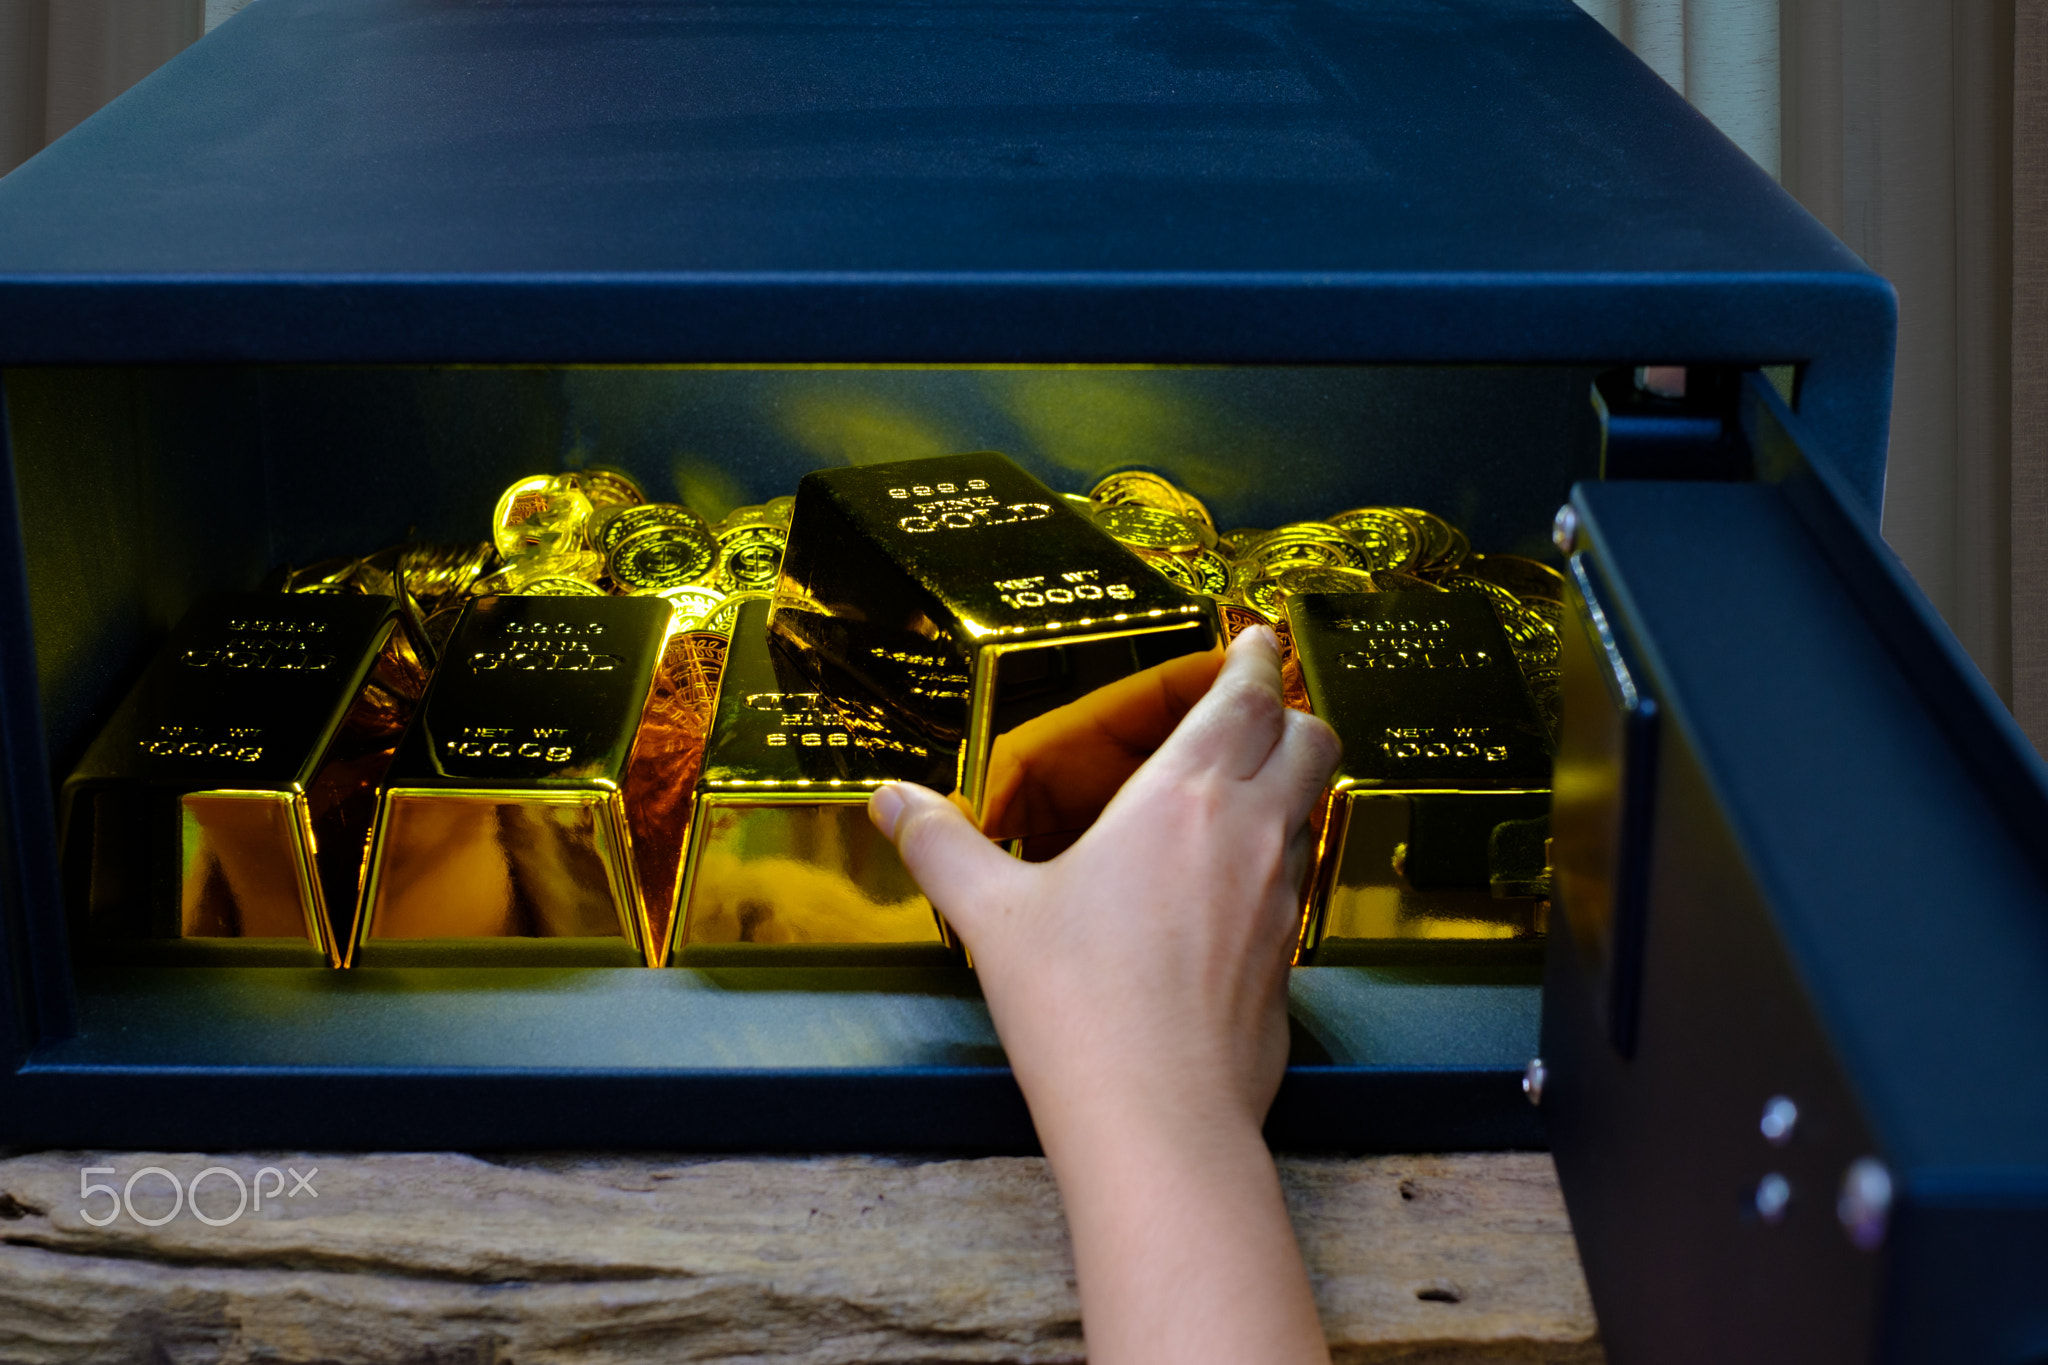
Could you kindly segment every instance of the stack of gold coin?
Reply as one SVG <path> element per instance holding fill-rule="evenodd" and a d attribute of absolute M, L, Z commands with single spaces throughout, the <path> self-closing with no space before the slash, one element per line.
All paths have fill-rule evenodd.
<path fill-rule="evenodd" d="M 1508 635 L 1529 685 L 1555 729 L 1558 644 L 1556 631 L 1563 598 L 1561 575 L 1539 562 L 1514 555 L 1474 555 L 1467 534 L 1447 519 L 1426 509 L 1390 506 L 1360 507 L 1272 529 L 1241 528 L 1220 534 L 1202 501 L 1159 475 L 1127 470 L 1104 478 L 1088 494 L 1087 508 L 1098 526 L 1137 552 L 1154 569 L 1186 589 L 1218 599 L 1231 638 L 1258 621 L 1284 626 L 1286 598 L 1293 593 L 1400 591 L 1465 591 L 1486 594 Z"/>

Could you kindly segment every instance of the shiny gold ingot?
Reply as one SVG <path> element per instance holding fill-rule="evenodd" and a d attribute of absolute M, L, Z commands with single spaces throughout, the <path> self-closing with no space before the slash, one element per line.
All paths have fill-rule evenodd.
<path fill-rule="evenodd" d="M 496 596 L 473 602 L 452 636 L 423 705 L 385 776 L 354 958 L 363 965 L 522 962 L 627 965 L 660 960 L 637 867 L 632 823 L 625 799 L 630 769 L 669 630 L 671 610 L 660 598 Z"/>
<path fill-rule="evenodd" d="M 696 792 L 685 876 L 677 907 L 670 960 L 685 966 L 766 962 L 814 964 L 952 960 L 939 919 L 889 843 L 866 816 L 866 799 L 891 773 L 868 745 L 880 735 L 858 728 L 779 651 L 768 632 L 769 603 L 755 600 L 741 606 L 723 672 L 715 715 Z"/>
<path fill-rule="evenodd" d="M 339 966 L 345 961 L 358 873 L 370 828 L 375 786 L 425 681 L 385 596 L 313 594 L 212 594 L 193 606 L 63 788 L 60 838 L 76 948 L 86 957 Z"/>
<path fill-rule="evenodd" d="M 1541 879 L 1541 867 L 1527 868 L 1519 850 L 1542 847 L 1540 827 L 1549 809 L 1550 764 L 1548 730 L 1534 708 L 1508 640 L 1486 599 L 1478 594 L 1400 591 L 1365 594 L 1298 594 L 1287 601 L 1291 642 L 1312 711 L 1335 727 L 1344 749 L 1332 785 L 1307 939 L 1312 961 L 1335 962 L 1364 943 L 1406 938 L 1509 939 L 1538 931 L 1545 913 L 1532 885 Z"/>
<path fill-rule="evenodd" d="M 798 647 L 800 662 L 822 691 L 889 707 L 936 751 L 958 751 L 956 771 L 898 774 L 959 789 L 978 810 L 991 751 L 999 736 L 1125 676 L 1183 654 L 1210 650 L 1221 638 L 1214 602 L 1170 583 L 1003 455 L 980 453 L 814 472 L 800 486 L 771 627 Z"/>

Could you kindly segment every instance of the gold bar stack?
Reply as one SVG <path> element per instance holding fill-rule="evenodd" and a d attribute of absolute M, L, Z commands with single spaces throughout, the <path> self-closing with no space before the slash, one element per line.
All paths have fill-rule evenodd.
<path fill-rule="evenodd" d="M 1204 501 L 1151 470 L 1115 469 L 1083 493 L 1055 493 L 1001 454 L 979 452 L 815 472 L 789 495 L 707 517 L 683 503 L 657 501 L 626 471 L 598 466 L 519 479 L 496 500 L 488 542 L 399 544 L 274 573 L 280 592 L 201 602 L 65 786 L 62 841 L 74 936 L 87 957 L 312 964 L 783 965 L 959 962 L 958 947 L 863 809 L 876 786 L 897 778 L 956 793 L 1018 857 L 1056 857 L 1144 755 L 1088 744 L 1158 692 L 1146 672 L 1205 668 L 1199 655 L 1258 622 L 1279 633 L 1286 704 L 1324 716 L 1345 740 L 1345 758 L 1319 819 L 1319 861 L 1304 894 L 1303 961 L 1380 957 L 1401 939 L 1525 939 L 1544 930 L 1548 905 L 1549 754 L 1558 726 L 1563 578 L 1540 560 L 1478 552 L 1454 523 L 1419 507 L 1362 506 L 1276 527 L 1220 529 Z M 1029 775 L 1059 772 L 1057 793 L 1036 791 Z"/>
<path fill-rule="evenodd" d="M 1430 590 L 1295 595 L 1286 601 L 1289 632 L 1311 709 L 1334 727 L 1343 743 L 1343 757 L 1333 778 L 1307 932 L 1308 962 L 1335 962 L 1359 943 L 1414 938 L 1512 939 L 1541 929 L 1550 774 L 1549 739 L 1503 626 L 1484 594 Z"/>
<path fill-rule="evenodd" d="M 833 700 L 816 691 L 769 633 L 766 601 L 748 601 L 738 611 L 697 790 L 671 959 L 684 966 L 942 964 L 956 960 L 931 905 L 865 812 L 867 798 L 900 765 L 930 762 L 921 740 L 910 734 L 889 735 L 882 715 L 857 727 Z"/>
<path fill-rule="evenodd" d="M 345 960 L 375 786 L 417 698 L 424 673 L 399 633 L 390 597 L 239 593 L 203 597 L 186 615 L 63 788 L 61 837 L 75 943 L 86 957 L 257 965 L 340 966 Z"/>
<path fill-rule="evenodd" d="M 354 960 L 364 965 L 524 963 L 657 966 L 662 957 L 636 860 L 626 793 L 637 742 L 669 634 L 672 611 L 659 597 L 491 596 L 473 601 L 455 627 L 416 720 L 385 775 Z"/>
<path fill-rule="evenodd" d="M 1003 734 L 1134 672 L 1218 645 L 1223 635 L 1213 600 L 1168 580 L 1070 504 L 997 452 L 978 453 L 814 472 L 799 485 L 771 621 L 820 691 L 882 708 L 937 756 L 957 757 L 897 775 L 959 790 L 979 814 L 992 752 Z"/>

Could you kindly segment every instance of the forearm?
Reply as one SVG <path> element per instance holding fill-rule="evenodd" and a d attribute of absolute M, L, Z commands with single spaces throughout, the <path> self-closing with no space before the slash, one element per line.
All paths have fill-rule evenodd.
<path fill-rule="evenodd" d="M 1290 1225 L 1273 1161 L 1255 1125 L 1243 1118 L 1150 1120 L 1105 1114 L 1099 1117 L 1065 1116 L 1041 1128 L 1072 1231 L 1090 1365 L 1229 1363 L 1233 1365 L 1323 1365 L 1328 1359 L 1303 1262 Z"/>

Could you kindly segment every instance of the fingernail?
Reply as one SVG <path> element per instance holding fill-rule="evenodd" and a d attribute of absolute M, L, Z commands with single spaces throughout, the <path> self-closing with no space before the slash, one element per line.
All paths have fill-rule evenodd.
<path fill-rule="evenodd" d="M 880 787 L 872 794 L 868 803 L 868 813 L 872 822 L 884 836 L 893 840 L 895 828 L 907 803 L 897 783 L 889 783 Z"/>

